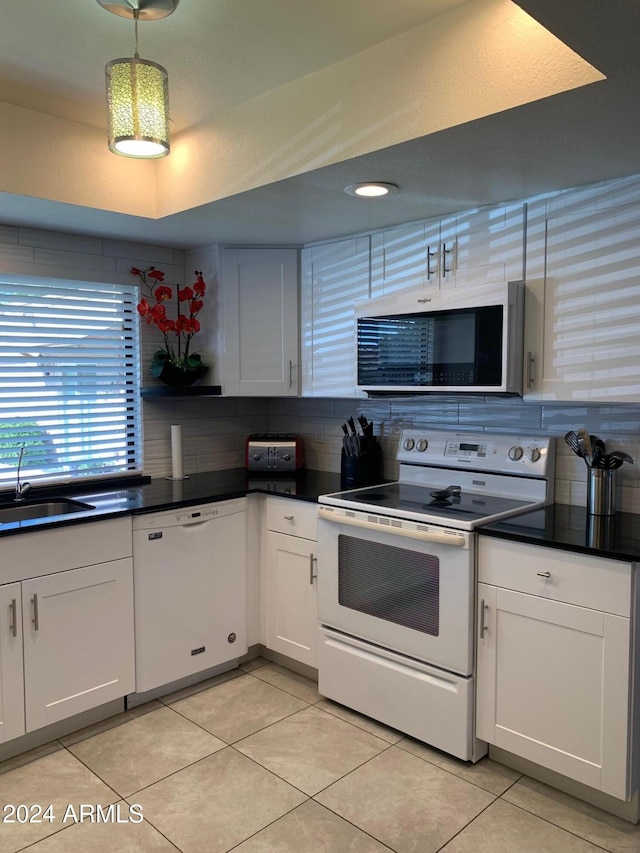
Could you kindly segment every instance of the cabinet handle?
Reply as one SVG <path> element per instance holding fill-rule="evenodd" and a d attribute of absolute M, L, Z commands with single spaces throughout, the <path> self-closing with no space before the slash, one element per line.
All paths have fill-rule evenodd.
<path fill-rule="evenodd" d="M 480 603 L 480 638 L 483 639 L 488 627 L 485 623 L 485 611 L 488 610 L 488 606 L 483 598 Z"/>
<path fill-rule="evenodd" d="M 535 362 L 535 357 L 532 352 L 527 352 L 527 373 L 526 382 L 527 388 L 531 388 L 535 381 L 535 374 L 533 369 Z"/>
<path fill-rule="evenodd" d="M 549 571 L 544 571 L 546 572 L 537 572 L 537 576 L 545 578 L 550 578 L 551 575 Z"/>
<path fill-rule="evenodd" d="M 38 601 L 38 597 L 36 592 L 31 600 L 33 605 L 33 614 L 32 623 L 33 621 L 35 631 L 39 631 L 39 620 Z"/>
<path fill-rule="evenodd" d="M 15 598 L 13 598 L 10 605 L 11 615 L 10 630 L 13 637 L 17 637 L 17 603 Z"/>
<path fill-rule="evenodd" d="M 292 360 L 289 360 L 289 388 L 291 389 L 293 386 L 293 364 Z"/>
<path fill-rule="evenodd" d="M 431 277 L 434 273 L 431 268 L 431 258 L 438 255 L 437 250 L 431 251 L 431 247 L 429 244 L 427 247 L 427 280 L 431 280 Z"/>
<path fill-rule="evenodd" d="M 309 559 L 309 581 L 310 585 L 313 585 L 314 580 L 317 576 L 317 573 L 314 573 L 314 563 L 317 559 L 312 552 Z"/>
<path fill-rule="evenodd" d="M 284 519 L 288 521 L 293 521 L 294 519 L 294 515 L 286 515 L 285 514 Z"/>
<path fill-rule="evenodd" d="M 446 249 L 446 242 L 442 241 L 442 273 L 443 277 L 452 272 L 453 264 L 453 243 L 451 249 Z M 447 267 L 447 255 L 451 255 L 451 266 Z"/>

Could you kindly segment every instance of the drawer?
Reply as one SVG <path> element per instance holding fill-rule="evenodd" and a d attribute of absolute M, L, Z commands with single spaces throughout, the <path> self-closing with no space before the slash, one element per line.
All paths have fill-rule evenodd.
<path fill-rule="evenodd" d="M 478 580 L 483 583 L 527 593 L 626 617 L 631 616 L 631 592 L 632 564 L 578 553 L 487 537 L 478 535 Z"/>
<path fill-rule="evenodd" d="M 267 497 L 266 524 L 268 530 L 296 536 L 315 541 L 317 537 L 317 504 L 287 498 Z"/>

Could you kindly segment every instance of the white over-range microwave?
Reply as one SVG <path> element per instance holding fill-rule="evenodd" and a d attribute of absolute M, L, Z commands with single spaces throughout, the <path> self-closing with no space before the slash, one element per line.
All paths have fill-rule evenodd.
<path fill-rule="evenodd" d="M 453 288 L 436 291 L 409 291 L 356 303 L 357 381 L 359 390 L 378 393 L 473 393 L 517 395 L 522 393 L 525 284 L 519 281 L 469 288 Z"/>

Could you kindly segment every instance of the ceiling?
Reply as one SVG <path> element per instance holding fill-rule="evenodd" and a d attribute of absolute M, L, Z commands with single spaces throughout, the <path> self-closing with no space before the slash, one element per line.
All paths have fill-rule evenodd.
<path fill-rule="evenodd" d="M 477 205 L 532 196 L 558 189 L 640 173 L 640 53 L 636 47 L 640 24 L 640 5 L 634 0 L 517 0 L 519 6 L 605 75 L 607 80 L 260 187 L 157 220 L 0 192 L 0 224 L 16 224 L 189 248 L 213 243 L 302 244 L 467 209 Z M 335 63 L 472 0 L 285 0 L 182 0 L 176 12 L 164 20 L 140 24 L 140 55 L 166 65 L 170 78 L 173 133 L 177 133 L 263 93 Z M 93 0 L 4 0 L 0 47 L 0 101 L 77 122 L 104 128 L 104 63 L 114 58 L 133 54 L 133 22 L 108 14 Z M 380 201 L 356 199 L 341 192 L 346 185 L 369 179 L 397 183 L 402 192 Z"/>

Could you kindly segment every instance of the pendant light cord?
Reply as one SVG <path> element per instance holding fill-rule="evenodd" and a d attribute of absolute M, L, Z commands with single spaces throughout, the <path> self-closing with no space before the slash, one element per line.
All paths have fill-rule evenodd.
<path fill-rule="evenodd" d="M 139 59 L 138 44 L 138 27 L 139 11 L 136 7 L 133 11 L 134 13 L 135 39 L 135 53 L 134 55 L 136 59 Z"/>

